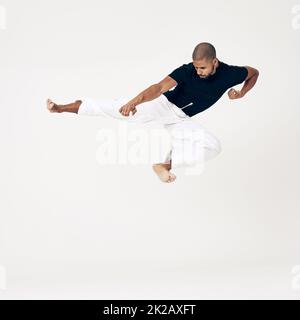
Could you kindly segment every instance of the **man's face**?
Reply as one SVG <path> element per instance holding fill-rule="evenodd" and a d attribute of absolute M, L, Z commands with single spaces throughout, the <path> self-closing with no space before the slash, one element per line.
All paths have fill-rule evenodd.
<path fill-rule="evenodd" d="M 204 79 L 207 78 L 215 73 L 218 66 L 218 62 L 217 58 L 215 58 L 211 60 L 204 59 L 198 60 L 193 60 L 193 64 L 199 77 Z"/>

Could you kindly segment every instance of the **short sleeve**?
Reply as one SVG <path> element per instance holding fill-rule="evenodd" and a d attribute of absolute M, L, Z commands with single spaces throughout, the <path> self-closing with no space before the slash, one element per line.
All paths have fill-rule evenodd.
<path fill-rule="evenodd" d="M 228 72 L 227 76 L 230 83 L 230 86 L 233 86 L 241 83 L 244 82 L 248 75 L 248 71 L 246 67 L 242 66 L 229 65 L 228 68 Z"/>
<path fill-rule="evenodd" d="M 184 64 L 174 70 L 169 74 L 167 75 L 174 79 L 177 83 L 178 84 L 180 84 L 184 82 L 186 78 L 186 64 Z"/>

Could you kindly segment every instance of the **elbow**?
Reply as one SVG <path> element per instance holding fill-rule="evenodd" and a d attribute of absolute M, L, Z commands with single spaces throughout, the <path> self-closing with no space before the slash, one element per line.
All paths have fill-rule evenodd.
<path fill-rule="evenodd" d="M 257 79 L 259 75 L 259 70 L 258 69 L 254 69 L 253 67 L 252 73 L 250 77 L 250 78 L 254 78 Z"/>
<path fill-rule="evenodd" d="M 249 80 L 251 78 L 257 78 L 259 75 L 259 70 L 253 67 L 247 66 L 246 66 L 248 73 L 247 78 L 246 76 L 246 80 Z"/>

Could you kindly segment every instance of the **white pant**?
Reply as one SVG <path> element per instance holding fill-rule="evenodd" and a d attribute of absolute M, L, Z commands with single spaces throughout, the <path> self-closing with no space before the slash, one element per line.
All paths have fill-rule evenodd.
<path fill-rule="evenodd" d="M 214 135 L 201 125 L 183 112 L 182 110 L 172 103 L 162 94 L 157 98 L 140 104 L 135 107 L 137 111 L 134 115 L 124 116 L 118 111 L 122 106 L 132 99 L 128 97 L 121 97 L 113 99 L 97 100 L 86 97 L 79 98 L 82 102 L 78 111 L 79 115 L 101 116 L 113 118 L 131 123 L 141 124 L 155 128 L 160 127 L 169 132 L 171 140 L 171 146 L 160 159 L 153 163 L 168 163 L 172 158 L 172 168 L 193 166 L 200 162 L 203 162 L 213 158 L 221 152 L 221 145 L 219 141 Z"/>

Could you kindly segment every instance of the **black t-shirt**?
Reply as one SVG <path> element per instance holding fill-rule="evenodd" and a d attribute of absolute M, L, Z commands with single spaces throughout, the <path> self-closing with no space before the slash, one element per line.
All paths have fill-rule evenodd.
<path fill-rule="evenodd" d="M 217 68 L 215 73 L 207 78 L 200 78 L 192 62 L 182 65 L 174 70 L 169 74 L 177 83 L 176 87 L 173 89 L 163 93 L 169 101 L 173 103 L 189 116 L 193 116 L 205 110 L 211 106 L 230 88 L 245 81 L 248 74 L 247 67 L 230 65 L 223 62 L 219 61 L 219 65 Z"/>

